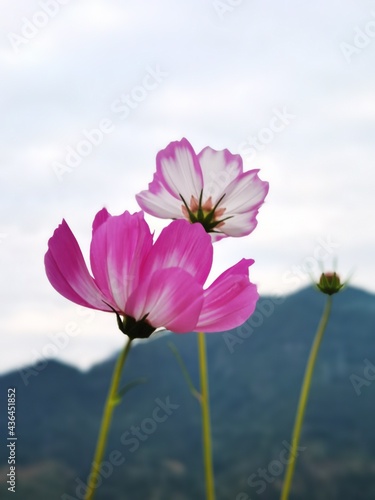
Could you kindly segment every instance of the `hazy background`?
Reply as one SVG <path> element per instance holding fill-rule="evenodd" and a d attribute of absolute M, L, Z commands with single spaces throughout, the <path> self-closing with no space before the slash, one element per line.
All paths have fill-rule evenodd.
<path fill-rule="evenodd" d="M 375 292 L 374 230 L 375 74 L 375 7 L 372 1 L 343 0 L 330 2 L 203 0 L 176 3 L 168 0 L 127 2 L 113 0 L 49 1 L 3 1 L 0 23 L 1 176 L 0 263 L 1 269 L 0 368 L 3 372 L 51 355 L 84 368 L 114 352 L 124 342 L 112 315 L 77 308 L 55 292 L 45 277 L 43 259 L 49 237 L 64 216 L 88 256 L 92 218 L 104 205 L 114 214 L 139 210 L 133 196 L 152 180 L 156 153 L 172 141 L 187 137 L 197 152 L 206 146 L 243 154 L 245 169 L 261 168 L 261 178 L 270 182 L 270 192 L 258 218 L 259 226 L 250 237 L 217 243 L 214 275 L 246 256 L 256 259 L 250 275 L 262 294 L 284 294 L 309 284 L 311 274 L 318 277 L 320 260 L 328 270 L 337 257 L 337 268 L 344 278 L 352 273 L 351 284 Z M 85 136 L 104 123 L 107 131 L 88 152 L 84 147 L 75 167 L 65 167 L 68 151 L 76 151 Z M 148 217 L 151 226 L 158 232 L 164 223 Z M 284 123 L 276 117 L 284 114 Z"/>

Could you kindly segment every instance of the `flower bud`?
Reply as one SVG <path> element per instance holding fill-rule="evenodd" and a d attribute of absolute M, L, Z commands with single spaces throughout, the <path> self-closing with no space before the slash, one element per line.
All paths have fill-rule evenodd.
<path fill-rule="evenodd" d="M 336 272 L 323 272 L 320 277 L 319 283 L 317 283 L 317 286 L 320 291 L 325 294 L 332 295 L 339 292 L 343 288 L 345 283 L 341 285 L 340 278 Z"/>

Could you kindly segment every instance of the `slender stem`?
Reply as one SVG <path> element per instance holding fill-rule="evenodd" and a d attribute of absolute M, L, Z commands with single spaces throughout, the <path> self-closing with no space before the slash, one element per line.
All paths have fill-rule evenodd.
<path fill-rule="evenodd" d="M 209 392 L 207 365 L 206 342 L 204 333 L 199 332 L 198 337 L 199 363 L 200 369 L 201 396 L 202 418 L 203 451 L 206 488 L 206 500 L 215 500 L 214 482 L 214 478 L 212 458 L 211 430 L 210 419 Z"/>
<path fill-rule="evenodd" d="M 326 326 L 328 322 L 332 304 L 332 295 L 328 295 L 325 306 L 313 343 L 306 368 L 296 415 L 292 438 L 292 443 L 291 454 L 287 469 L 282 491 L 281 496 L 281 500 L 288 500 L 293 478 L 296 461 L 298 455 L 297 451 L 300 438 L 303 421 L 309 393 L 312 377 L 317 356 Z"/>
<path fill-rule="evenodd" d="M 88 482 L 88 486 L 85 497 L 85 500 L 92 500 L 94 497 L 101 462 L 102 462 L 110 426 L 112 419 L 113 411 L 118 402 L 118 388 L 121 377 L 122 370 L 130 349 L 132 340 L 129 338 L 123 350 L 120 354 L 117 361 L 113 372 L 112 379 L 109 390 L 102 418 L 101 426 L 97 442 L 96 449 Z"/>

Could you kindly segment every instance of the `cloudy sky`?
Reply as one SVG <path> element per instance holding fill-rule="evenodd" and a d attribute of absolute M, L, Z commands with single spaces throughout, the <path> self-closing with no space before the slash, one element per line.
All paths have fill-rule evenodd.
<path fill-rule="evenodd" d="M 250 275 L 262 294 L 284 294 L 300 289 L 319 273 L 320 265 L 329 270 L 337 260 L 336 269 L 354 285 L 375 293 L 374 169 L 375 147 L 375 7 L 370 0 L 340 0 L 311 2 L 266 0 L 190 0 L 182 3 L 169 0 L 126 2 L 118 0 L 3 0 L 0 24 L 1 176 L 0 262 L 1 272 L 1 333 L 0 368 L 3 372 L 51 355 L 85 368 L 114 352 L 124 343 L 112 315 L 77 308 L 55 292 L 45 277 L 43 260 L 48 238 L 64 216 L 88 256 L 92 218 L 104 205 L 114 214 L 138 209 L 133 195 L 146 187 L 154 171 L 156 153 L 172 141 L 187 137 L 197 151 L 207 146 L 242 154 L 246 169 L 259 168 L 261 178 L 270 182 L 270 193 L 258 217 L 258 229 L 249 237 L 217 243 L 213 277 L 245 256 L 256 259 Z M 149 217 L 148 222 L 158 232 L 164 223 Z"/>

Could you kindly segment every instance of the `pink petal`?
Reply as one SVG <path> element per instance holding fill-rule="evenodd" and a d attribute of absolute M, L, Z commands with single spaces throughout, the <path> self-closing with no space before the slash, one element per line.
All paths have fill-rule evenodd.
<path fill-rule="evenodd" d="M 47 277 L 54 288 L 62 295 L 66 298 L 80 305 L 96 309 L 108 311 L 110 310 L 103 301 L 110 302 L 99 289 L 90 275 L 86 265 L 80 248 L 74 236 L 65 220 L 60 224 L 48 242 L 48 250 L 45 256 L 45 265 Z"/>
<path fill-rule="evenodd" d="M 192 331 L 198 320 L 201 310 L 203 302 L 203 290 L 201 285 L 189 274 L 184 270 L 179 268 L 159 269 L 153 274 L 149 280 L 143 281 L 130 297 L 126 306 L 126 314 L 138 320 L 142 319 L 147 313 L 147 321 L 156 328 L 160 327 L 164 327 L 176 333 L 184 333 Z"/>
<path fill-rule="evenodd" d="M 158 153 L 156 158 L 157 170 L 155 176 L 171 195 L 179 200 L 181 194 L 188 204 L 192 195 L 198 198 L 203 187 L 203 180 L 201 168 L 197 157 L 190 143 L 184 138 L 180 141 L 176 141 L 171 143 L 163 150 Z"/>
<path fill-rule="evenodd" d="M 99 226 L 100 228 L 100 225 L 107 221 L 108 218 L 111 217 L 111 216 L 107 210 L 108 209 L 104 208 L 98 212 L 95 217 L 92 226 L 92 230 L 94 233 Z"/>
<path fill-rule="evenodd" d="M 206 280 L 211 269 L 213 256 L 213 248 L 210 236 L 207 234 L 202 225 L 198 223 L 192 224 L 185 220 L 177 220 L 170 223 L 161 233 L 150 252 L 142 274 L 145 278 L 152 275 L 156 270 L 174 267 L 181 267 L 187 272 L 195 278 L 197 282 L 203 285 Z"/>
<path fill-rule="evenodd" d="M 227 186 L 242 173 L 243 169 L 242 159 L 240 155 L 233 155 L 226 149 L 221 151 L 217 151 L 209 147 L 207 147 L 198 154 L 198 159 L 200 163 L 203 175 L 204 183 L 204 198 L 211 196 L 214 204 L 215 204 L 226 190 Z"/>
<path fill-rule="evenodd" d="M 128 211 L 119 216 L 109 216 L 99 225 L 95 224 L 95 220 L 90 252 L 91 265 L 96 282 L 105 295 L 112 298 L 118 311 L 124 311 L 125 305 L 129 296 L 138 285 L 140 270 L 152 246 L 152 236 L 149 228 L 141 212 L 131 215 Z M 101 211 L 96 218 L 104 216 Z"/>
<path fill-rule="evenodd" d="M 227 234 L 218 232 L 210 232 L 211 240 L 213 243 L 219 241 L 227 236 Z M 224 228 L 221 228 L 217 231 L 221 231 L 219 230 Z"/>
<path fill-rule="evenodd" d="M 242 259 L 239 263 L 225 271 L 204 293 L 204 304 L 195 331 L 212 332 L 222 331 L 234 328 L 243 324 L 255 310 L 256 303 L 259 297 L 257 292 L 256 285 L 250 283 L 248 275 L 248 268 L 254 261 L 251 259 Z"/>

